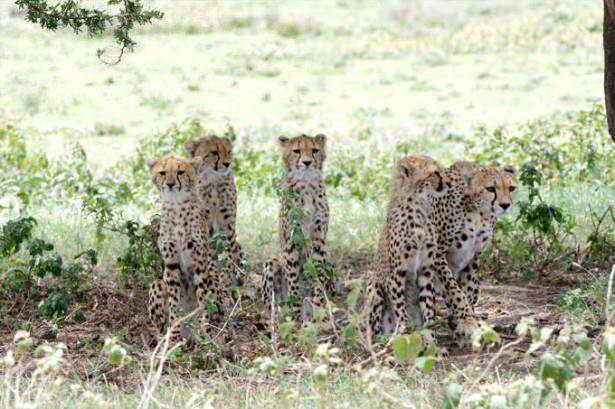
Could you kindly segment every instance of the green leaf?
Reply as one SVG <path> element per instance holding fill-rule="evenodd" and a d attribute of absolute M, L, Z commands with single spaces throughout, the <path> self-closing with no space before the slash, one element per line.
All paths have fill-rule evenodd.
<path fill-rule="evenodd" d="M 294 322 L 289 320 L 279 324 L 279 329 L 280 335 L 283 341 L 290 344 L 292 340 L 294 328 Z"/>
<path fill-rule="evenodd" d="M 358 332 L 357 328 L 354 324 L 350 323 L 348 323 L 344 328 L 344 341 L 345 343 L 348 347 L 352 347 L 356 345 L 358 337 Z"/>
<path fill-rule="evenodd" d="M 444 400 L 442 407 L 444 409 L 454 409 L 458 407 L 461 399 L 462 389 L 461 385 L 454 383 L 452 383 L 447 386 L 445 393 Z"/>
<path fill-rule="evenodd" d="M 575 369 L 571 362 L 565 357 L 561 355 L 550 353 L 546 353 L 540 357 L 539 366 L 539 375 L 543 380 L 552 379 L 560 391 L 565 391 L 566 383 L 576 375 Z"/>
<path fill-rule="evenodd" d="M 125 353 L 118 345 L 116 345 L 109 351 L 108 356 L 108 362 L 114 365 L 120 365 L 124 359 Z"/>
<path fill-rule="evenodd" d="M 431 371 L 435 365 L 436 361 L 436 359 L 434 356 L 430 355 L 431 356 L 423 356 L 416 358 L 414 362 L 416 367 L 422 371 L 423 373 L 427 373 Z"/>
<path fill-rule="evenodd" d="M 419 333 L 413 333 L 409 335 L 399 335 L 394 338 L 392 342 L 392 347 L 396 360 L 400 363 L 404 363 L 411 359 L 416 358 L 420 352 L 422 345 L 421 337 Z"/>

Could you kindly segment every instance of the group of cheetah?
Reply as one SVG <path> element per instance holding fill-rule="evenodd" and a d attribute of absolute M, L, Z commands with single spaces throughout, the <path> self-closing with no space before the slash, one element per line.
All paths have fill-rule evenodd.
<path fill-rule="evenodd" d="M 457 340 L 467 338 L 477 325 L 474 312 L 479 290 L 477 273 L 479 257 L 491 240 L 496 219 L 510 210 L 516 190 L 515 171 L 512 167 L 481 166 L 470 162 L 458 162 L 446 169 L 429 156 L 413 155 L 396 162 L 385 225 L 380 237 L 377 270 L 365 274 L 365 309 L 370 336 L 402 332 L 407 329 L 433 325 L 436 314 L 436 294 L 443 298 L 449 311 L 449 325 Z M 189 160 L 171 156 L 148 160 L 149 172 L 162 200 L 159 248 L 164 261 L 164 276 L 150 285 L 148 308 L 151 320 L 162 334 L 183 313 L 204 307 L 210 320 L 217 320 L 229 313 L 233 302 L 232 288 L 240 282 L 239 267 L 243 259 L 242 250 L 236 239 L 235 228 L 237 197 L 231 165 L 231 140 L 213 135 L 185 143 Z M 321 306 L 332 289 L 333 279 L 326 246 L 329 212 L 322 167 L 326 158 L 326 137 L 320 134 L 315 136 L 279 137 L 285 171 L 281 187 L 279 221 L 280 255 L 264 263 L 261 295 L 267 309 L 275 313 L 283 303 L 303 319 L 311 319 L 314 307 Z M 227 256 L 221 259 L 212 238 L 222 242 Z M 178 340 L 186 337 L 178 324 L 172 330 L 172 338 Z"/>

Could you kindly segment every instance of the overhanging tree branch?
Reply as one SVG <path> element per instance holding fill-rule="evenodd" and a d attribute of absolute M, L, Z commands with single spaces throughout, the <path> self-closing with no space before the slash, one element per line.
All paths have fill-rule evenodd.
<path fill-rule="evenodd" d="M 113 34 L 115 41 L 120 47 L 119 55 L 110 61 L 103 60 L 104 50 L 97 50 L 97 55 L 103 62 L 114 65 L 120 62 L 126 50 L 132 51 L 136 43 L 129 35 L 135 25 L 151 24 L 153 20 L 161 20 L 164 15 L 161 11 L 144 8 L 140 0 L 107 0 L 108 6 L 118 6 L 118 12 L 110 15 L 107 11 L 91 8 L 81 7 L 79 0 L 63 0 L 52 5 L 48 4 L 48 0 L 16 0 L 15 2 L 18 7 L 26 12 L 26 20 L 40 25 L 44 28 L 54 31 L 59 28 L 70 28 L 76 33 L 81 33 L 85 28 L 90 36 L 101 36 L 108 28 L 113 27 Z"/>

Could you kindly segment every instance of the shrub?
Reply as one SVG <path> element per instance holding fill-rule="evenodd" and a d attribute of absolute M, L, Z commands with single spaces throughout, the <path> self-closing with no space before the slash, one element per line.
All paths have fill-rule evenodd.
<path fill-rule="evenodd" d="M 74 296 L 83 292 L 90 284 L 90 273 L 98 261 L 97 251 L 91 249 L 79 254 L 70 262 L 66 262 L 59 253 L 55 251 L 54 245 L 40 238 L 32 239 L 32 231 L 37 221 L 30 217 L 14 220 L 9 220 L 2 228 L 0 239 L 1 248 L 0 261 L 9 256 L 14 256 L 7 262 L 10 266 L 0 277 L 0 287 L 6 299 L 17 297 L 31 298 L 39 301 L 39 309 L 42 314 L 49 317 L 56 318 L 67 313 Z M 21 252 L 22 248 L 28 251 Z"/>
<path fill-rule="evenodd" d="M 615 178 L 615 151 L 606 127 L 606 122 L 603 105 L 596 104 L 591 110 L 576 112 L 550 118 L 531 121 L 514 130 L 504 127 L 497 127 L 490 131 L 485 126 L 478 127 L 473 138 L 468 141 L 467 146 L 468 154 L 472 159 L 482 163 L 530 164 L 536 168 L 549 180 L 568 181 L 585 181 L 593 183 L 607 183 Z"/>

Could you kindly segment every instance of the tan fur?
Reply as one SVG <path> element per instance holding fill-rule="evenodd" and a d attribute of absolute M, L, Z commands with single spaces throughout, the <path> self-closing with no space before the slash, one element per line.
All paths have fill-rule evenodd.
<path fill-rule="evenodd" d="M 201 307 L 208 296 L 221 307 L 228 304 L 228 291 L 229 285 L 219 272 L 209 245 L 209 235 L 206 223 L 199 209 L 199 200 L 194 193 L 196 180 L 195 170 L 188 161 L 175 157 L 167 157 L 160 159 L 149 159 L 148 164 L 152 181 L 160 192 L 162 200 L 160 230 L 158 245 L 164 262 L 163 279 L 154 281 L 150 287 L 149 302 L 149 316 L 162 334 L 168 325 L 178 319 L 181 307 L 191 310 L 197 306 Z M 174 341 L 179 341 L 181 328 L 177 327 L 172 334 Z"/>
<path fill-rule="evenodd" d="M 471 177 L 464 202 L 463 209 L 463 224 L 456 235 L 447 252 L 447 260 L 452 272 L 456 277 L 466 295 L 470 300 L 471 305 L 475 305 L 478 299 L 480 283 L 477 273 L 480 256 L 491 241 L 496 220 L 508 212 L 512 206 L 517 188 L 516 178 L 512 167 L 499 168 L 475 165 L 475 171 Z"/>
<path fill-rule="evenodd" d="M 474 321 L 472 317 L 470 305 L 446 264 L 445 255 L 462 223 L 462 212 L 463 198 L 467 188 L 466 178 L 460 170 L 453 171 L 444 169 L 431 158 L 423 156 L 410 156 L 399 160 L 393 179 L 393 198 L 408 189 L 438 191 L 436 184 L 441 184 L 440 189 L 445 186 L 445 191 L 441 194 L 434 194 L 424 195 L 426 202 L 427 215 L 430 227 L 436 231 L 433 235 L 437 243 L 437 250 L 434 256 L 434 268 L 435 275 L 431 284 L 438 287 L 453 315 L 451 322 L 456 337 L 460 338 L 468 335 L 473 329 Z M 407 287 L 405 296 L 407 306 L 412 305 L 412 287 Z M 417 187 L 417 180 L 425 180 L 429 182 Z M 418 312 L 409 307 L 408 311 L 416 317 Z M 390 200 L 389 209 L 396 205 L 395 200 Z M 460 316 L 463 320 L 460 327 L 457 320 Z M 430 298 L 435 299 L 435 294 L 430 292 Z M 385 312 L 385 321 L 389 318 Z M 409 169 L 416 169 L 413 174 Z M 380 253 L 384 251 L 381 244 Z M 417 323 L 416 319 L 412 320 Z"/>
<path fill-rule="evenodd" d="M 329 284 L 323 267 L 328 261 L 328 253 L 326 247 L 326 236 L 328 231 L 329 211 L 324 182 L 322 178 L 323 163 L 326 157 L 325 146 L 326 137 L 322 135 L 310 136 L 302 135 L 294 138 L 280 137 L 279 142 L 286 174 L 282 183 L 279 219 L 279 233 L 281 252 L 281 258 L 279 262 L 275 259 L 265 264 L 264 269 L 263 300 L 266 305 L 276 304 L 288 295 L 296 299 L 300 305 L 295 305 L 295 311 L 300 310 L 304 300 L 310 304 L 321 305 L 324 287 Z M 306 277 L 302 267 L 308 258 L 319 265 L 317 277 L 311 278 Z M 280 285 L 275 283 L 282 283 L 286 288 L 279 290 Z"/>
<path fill-rule="evenodd" d="M 210 236 L 219 235 L 224 242 L 227 253 L 220 258 L 226 258 L 221 264 L 226 274 L 231 275 L 234 284 L 241 284 L 241 268 L 244 256 L 241 247 L 236 238 L 237 195 L 233 172 L 231 168 L 232 158 L 232 148 L 230 139 L 212 135 L 186 142 L 185 147 L 191 158 L 197 170 L 197 191 L 202 204 L 201 208 L 208 225 Z"/>
<path fill-rule="evenodd" d="M 368 303 L 369 325 L 373 335 L 379 334 L 388 311 L 393 311 L 397 329 L 403 331 L 408 323 L 408 312 L 412 317 L 412 324 L 416 326 L 433 324 L 435 308 L 434 280 L 446 278 L 447 285 L 454 286 L 456 283 L 446 265 L 443 253 L 438 250 L 438 232 L 432 220 L 433 208 L 431 202 L 434 198 L 443 195 L 449 182 L 444 168 L 430 157 L 415 155 L 403 159 L 397 163 L 393 181 L 393 189 L 387 212 L 386 226 L 382 233 L 379 245 L 379 270 L 374 278 L 368 279 Z M 462 307 L 455 311 L 459 322 L 459 328 L 466 332 L 475 326 L 469 309 L 458 303 Z M 456 288 L 455 297 L 462 297 L 461 290 Z"/>

